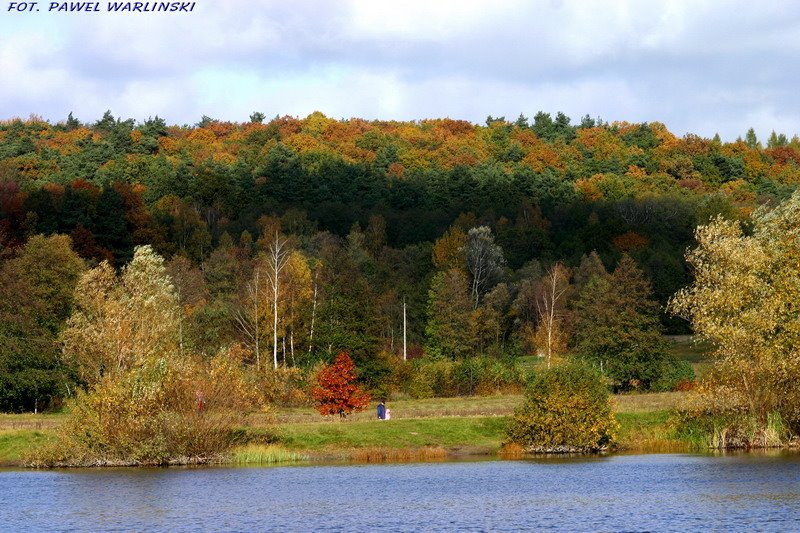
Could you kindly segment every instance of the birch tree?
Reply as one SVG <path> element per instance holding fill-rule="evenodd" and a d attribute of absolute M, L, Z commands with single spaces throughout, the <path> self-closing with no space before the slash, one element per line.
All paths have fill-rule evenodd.
<path fill-rule="evenodd" d="M 269 305 L 269 289 L 267 285 L 266 257 L 262 255 L 256 261 L 251 279 L 246 283 L 241 292 L 239 305 L 234 314 L 235 321 L 244 339 L 244 344 L 252 350 L 256 363 L 256 369 L 260 371 L 262 346 L 268 335 Z"/>
<path fill-rule="evenodd" d="M 277 229 L 274 234 L 274 239 L 270 242 L 267 254 L 267 272 L 269 285 L 272 292 L 271 296 L 273 311 L 273 365 L 276 370 L 278 366 L 278 303 L 281 296 L 281 274 L 289 259 L 289 253 L 288 240 L 280 235 Z"/>
<path fill-rule="evenodd" d="M 566 348 L 566 339 L 564 321 L 566 299 L 570 289 L 569 278 L 569 271 L 562 263 L 556 263 L 545 275 L 540 282 L 538 294 L 536 300 L 536 307 L 538 320 L 537 335 L 537 344 L 544 348 L 544 352 L 547 368 L 550 368 L 553 356 L 562 353 Z"/>
<path fill-rule="evenodd" d="M 280 308 L 281 312 L 281 332 L 284 339 L 289 338 L 289 352 L 293 366 L 295 363 L 295 356 L 296 332 L 300 332 L 302 338 L 303 325 L 307 315 L 309 304 L 313 305 L 312 298 L 314 288 L 310 269 L 306 257 L 300 252 L 295 250 L 290 253 L 281 275 L 284 296 L 281 300 Z"/>

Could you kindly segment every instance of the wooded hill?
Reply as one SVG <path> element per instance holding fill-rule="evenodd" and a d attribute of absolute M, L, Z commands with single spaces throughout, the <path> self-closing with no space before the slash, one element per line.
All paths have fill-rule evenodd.
<path fill-rule="evenodd" d="M 585 117 L 577 126 L 561 113 L 554 118 L 544 112 L 514 121 L 489 117 L 484 126 L 446 118 L 413 122 L 334 120 L 316 112 L 303 119 L 281 116 L 268 122 L 257 112 L 244 124 L 203 118 L 196 126 L 169 126 L 158 117 L 139 123 L 107 113 L 93 125 L 71 117 L 55 125 L 34 117 L 0 123 L 0 244 L 2 248 L 0 339 L 6 346 L 30 346 L 5 352 L 4 372 L 10 373 L 24 357 L 45 361 L 34 365 L 55 369 L 56 340 L 72 308 L 71 296 L 80 268 L 53 270 L 54 261 L 72 265 L 68 241 L 28 241 L 33 235 L 70 235 L 72 248 L 89 268 L 106 260 L 119 269 L 131 259 L 135 245 L 150 244 L 167 262 L 185 314 L 185 344 L 196 352 L 210 353 L 238 341 L 251 348 L 254 340 L 241 322 L 255 277 L 275 243 L 284 243 L 288 258 L 277 333 L 270 322 L 263 345 L 271 356 L 276 343 L 285 363 L 300 365 L 350 349 L 359 367 L 378 382 L 389 373 L 376 353 L 398 354 L 402 346 L 402 307 L 407 302 L 409 356 L 521 355 L 541 352 L 542 301 L 547 274 L 562 266 L 566 287 L 562 301 L 553 302 L 562 332 L 561 351 L 578 349 L 586 336 L 574 329 L 586 320 L 580 310 L 607 304 L 581 293 L 595 275 L 631 282 L 646 303 L 638 307 L 651 315 L 691 279 L 683 258 L 696 226 L 718 216 L 745 221 L 757 205 L 775 203 L 790 196 L 800 181 L 800 139 L 773 134 L 764 147 L 752 131 L 732 144 L 690 135 L 678 138 L 662 124 L 605 123 Z M 488 249 L 491 268 L 478 275 L 469 263 L 471 252 Z M 660 313 L 660 320 L 670 333 L 686 332 L 686 324 Z"/>

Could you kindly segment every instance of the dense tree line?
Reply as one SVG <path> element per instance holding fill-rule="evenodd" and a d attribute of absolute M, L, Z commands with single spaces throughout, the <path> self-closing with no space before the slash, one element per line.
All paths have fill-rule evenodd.
<path fill-rule="evenodd" d="M 537 353 L 548 360 L 575 351 L 603 366 L 619 388 L 655 387 L 670 364 L 658 342 L 660 331 L 685 332 L 686 324 L 660 311 L 671 295 L 691 281 L 683 257 L 697 225 L 717 216 L 745 221 L 755 207 L 789 197 L 800 177 L 800 140 L 774 134 L 763 147 L 752 133 L 732 144 L 690 135 L 678 139 L 661 124 L 605 123 L 587 118 L 574 126 L 567 116 L 542 113 L 512 121 L 490 117 L 484 126 L 448 119 L 401 122 L 333 120 L 317 112 L 303 119 L 281 116 L 266 123 L 256 112 L 247 123 L 220 122 L 206 117 L 195 126 L 168 126 L 158 116 L 139 124 L 107 113 L 94 124 L 84 124 L 71 116 L 56 125 L 34 118 L 0 123 L 0 237 L 2 268 L 0 321 L 2 409 L 29 409 L 66 394 L 84 379 L 78 367 L 59 356 L 78 278 L 84 269 L 102 264 L 119 269 L 132 259 L 134 246 L 148 244 L 164 258 L 179 301 L 179 350 L 210 356 L 237 342 L 247 349 L 246 363 L 257 367 L 308 366 L 348 349 L 366 385 L 377 391 L 391 382 L 395 358 L 461 359 L 475 355 L 500 358 Z M 641 331 L 638 337 L 613 338 L 616 330 Z M 404 303 L 408 328 L 404 353 L 402 324 Z"/>

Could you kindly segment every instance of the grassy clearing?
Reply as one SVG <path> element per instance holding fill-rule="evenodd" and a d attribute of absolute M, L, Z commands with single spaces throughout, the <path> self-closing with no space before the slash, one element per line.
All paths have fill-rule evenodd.
<path fill-rule="evenodd" d="M 51 431 L 28 430 L 0 430 L 0 465 L 4 464 L 11 465 L 18 464 L 24 454 L 34 447 L 53 441 L 55 437 Z"/>
<path fill-rule="evenodd" d="M 692 363 L 701 363 L 709 360 L 709 354 L 711 347 L 708 343 L 695 341 L 693 336 L 689 335 L 675 335 L 673 336 L 665 336 L 669 343 L 668 349 L 673 355 L 682 360 Z"/>
<path fill-rule="evenodd" d="M 665 411 L 677 408 L 684 400 L 689 393 L 683 392 L 663 392 L 661 393 L 633 394 L 625 394 L 615 395 L 614 400 L 616 413 L 648 413 L 656 411 Z"/>
<path fill-rule="evenodd" d="M 255 413 L 249 417 L 248 427 L 242 429 L 242 445 L 233 450 L 231 459 L 234 464 L 278 464 L 303 460 L 328 459 L 349 459 L 368 462 L 384 461 L 434 460 L 451 455 L 476 454 L 494 454 L 499 452 L 507 418 L 523 400 L 522 395 L 501 395 L 497 396 L 459 398 L 407 399 L 388 402 L 393 420 L 379 421 L 375 419 L 374 406 L 345 420 L 333 417 L 326 419 L 310 408 L 281 409 L 271 414 Z M 667 421 L 670 410 L 678 406 L 687 393 L 667 393 L 618 395 L 615 400 L 615 410 L 622 425 L 620 440 L 623 448 L 641 451 L 676 451 L 680 445 L 685 450 L 687 445 L 673 436 Z M 65 415 L 0 414 L 0 464 L 15 464 L 28 449 L 54 438 L 54 431 L 63 420 Z"/>
<path fill-rule="evenodd" d="M 391 409 L 393 420 L 400 419 L 432 418 L 443 417 L 476 417 L 507 416 L 512 413 L 515 407 L 522 402 L 522 395 L 497 395 L 495 396 L 485 396 L 419 399 L 404 399 L 392 400 L 386 404 Z M 283 408 L 278 410 L 276 418 L 279 424 L 294 423 L 319 422 L 324 419 L 315 410 L 307 407 Z M 376 404 L 372 404 L 365 411 L 351 415 L 347 420 L 358 421 L 366 421 L 376 419 L 375 410 Z M 251 420 L 254 425 L 261 425 L 266 419 L 266 415 L 256 414 L 251 416 Z"/>
<path fill-rule="evenodd" d="M 63 421 L 66 415 L 64 413 L 50 414 L 34 414 L 30 413 L 14 414 L 10 414 L 0 413 L 0 430 L 52 430 L 58 427 Z"/>
<path fill-rule="evenodd" d="M 697 377 L 703 377 L 710 369 L 712 365 L 709 355 L 712 349 L 710 344 L 703 342 L 696 342 L 693 336 L 689 335 L 677 335 L 673 336 L 665 336 L 669 343 L 668 350 L 679 359 L 690 363 Z"/>
<path fill-rule="evenodd" d="M 290 449 L 304 452 L 313 451 L 318 454 L 336 456 L 341 450 L 362 449 L 410 449 L 439 448 L 446 449 L 453 453 L 494 453 L 499 449 L 506 418 L 500 417 L 454 418 L 404 419 L 385 421 L 372 420 L 366 421 L 328 421 L 313 423 L 289 424 L 281 427 L 280 443 Z"/>

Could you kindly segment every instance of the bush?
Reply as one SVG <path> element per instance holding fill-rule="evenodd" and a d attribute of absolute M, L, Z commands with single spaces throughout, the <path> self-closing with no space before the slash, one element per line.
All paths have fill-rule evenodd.
<path fill-rule="evenodd" d="M 730 449 L 766 448 L 783 446 L 793 438 L 794 433 L 790 421 L 779 411 L 768 412 L 763 418 L 753 414 L 747 396 L 737 387 L 731 387 L 715 380 L 715 372 L 709 378 L 699 383 L 697 390 L 689 396 L 677 414 L 677 429 L 679 434 L 699 448 Z"/>
<path fill-rule="evenodd" d="M 533 377 L 527 389 L 525 402 L 517 409 L 506 430 L 506 443 L 521 445 L 528 453 L 553 453 L 594 452 L 604 450 L 612 445 L 619 426 L 612 411 L 609 391 L 600 374 L 588 367 L 578 363 L 570 363 L 542 371 Z"/>
<path fill-rule="evenodd" d="M 454 361 L 439 359 L 417 359 L 409 364 L 397 365 L 397 375 L 393 380 L 397 390 L 419 399 L 423 398 L 497 394 L 503 392 L 518 392 L 524 382 L 524 374 L 513 361 L 496 359 L 489 357 L 472 357 Z"/>
<path fill-rule="evenodd" d="M 264 399 L 267 404 L 288 407 L 297 407 L 307 405 L 311 402 L 310 394 L 307 390 L 307 382 L 303 372 L 300 368 L 292 367 L 280 367 L 275 369 L 269 367 L 262 370 L 259 376 L 260 387 L 263 392 Z"/>
<path fill-rule="evenodd" d="M 686 390 L 691 388 L 691 383 L 695 380 L 696 376 L 691 364 L 685 361 L 673 359 L 669 359 L 663 364 L 661 375 L 652 385 L 651 390 L 656 392 L 680 390 Z"/>
<path fill-rule="evenodd" d="M 169 362 L 163 359 L 140 367 L 115 378 L 99 381 L 87 392 L 80 392 L 70 406 L 70 415 L 60 429 L 58 442 L 35 452 L 29 462 L 38 466 L 160 465 L 178 463 L 204 463 L 216 459 L 233 444 L 233 429 L 242 423 L 246 409 L 258 403 L 257 391 L 245 378 L 240 362 L 224 351 L 210 360 L 195 358 Z"/>

